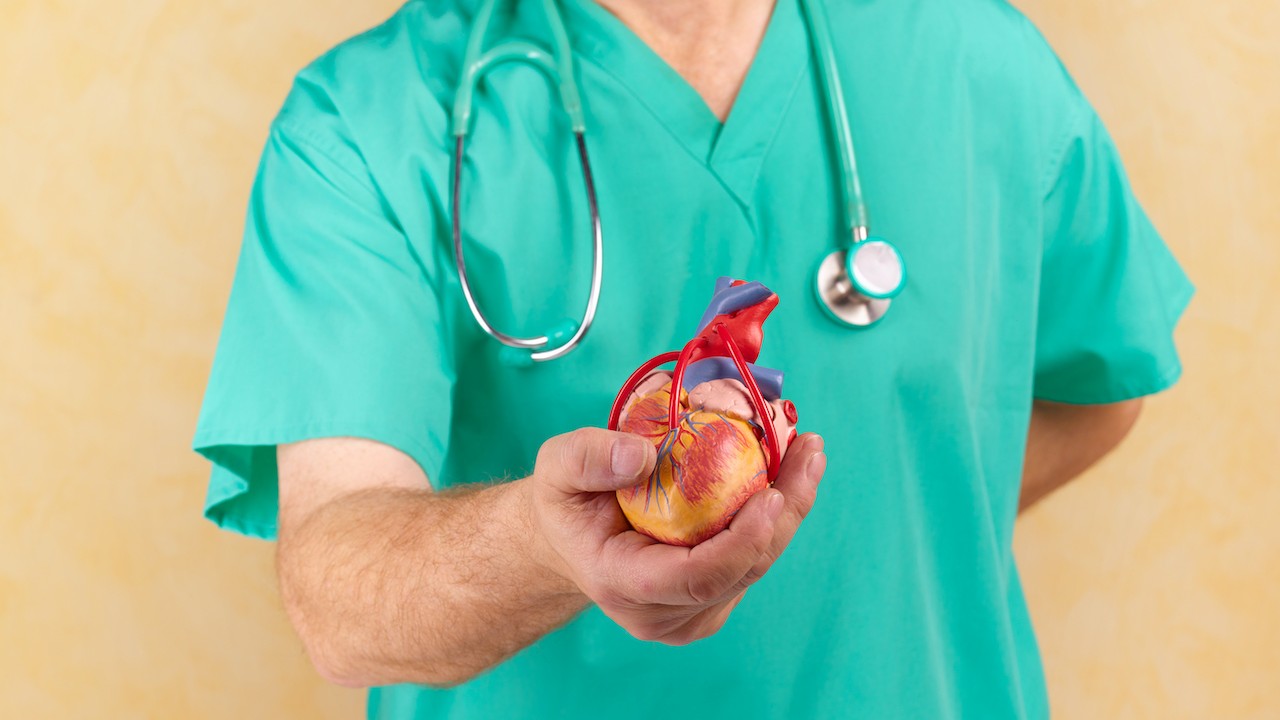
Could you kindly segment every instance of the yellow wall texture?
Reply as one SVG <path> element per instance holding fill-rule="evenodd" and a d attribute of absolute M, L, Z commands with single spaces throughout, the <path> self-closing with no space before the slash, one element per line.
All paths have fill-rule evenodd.
<path fill-rule="evenodd" d="M 220 533 L 198 518 L 207 467 L 187 449 L 233 269 L 247 194 L 264 131 L 296 70 L 323 49 L 392 12 L 398 0 L 356 3 L 333 0 L 131 0 L 127 3 L 3 0 L 0 11 L 0 528 L 0 717 L 357 717 L 363 711 L 361 694 L 324 686 L 310 670 L 275 598 L 270 545 Z M 1016 543 L 1044 653 L 1053 705 L 1061 718 L 1280 718 L 1280 241 L 1280 4 L 1272 0 L 1022 0 L 1021 5 L 1054 43 L 1117 137 L 1140 196 L 1201 289 L 1179 332 L 1187 374 L 1176 392 L 1152 400 L 1133 438 L 1109 460 L 1021 520 Z"/>

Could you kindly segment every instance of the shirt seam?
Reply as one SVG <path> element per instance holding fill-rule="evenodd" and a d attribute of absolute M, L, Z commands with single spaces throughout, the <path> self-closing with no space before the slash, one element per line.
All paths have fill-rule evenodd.
<path fill-rule="evenodd" d="M 675 142 L 681 148 L 700 165 L 709 169 L 709 165 L 706 157 L 699 157 L 683 138 L 666 122 L 661 114 L 624 80 L 595 58 L 589 55 L 579 54 L 579 58 L 586 64 L 609 76 L 617 85 L 625 90 L 663 129 Z"/>
<path fill-rule="evenodd" d="M 809 75 L 811 64 L 808 60 L 800 66 L 793 80 L 777 124 L 764 142 L 761 151 L 756 155 L 749 155 L 735 160 L 749 159 L 753 162 L 754 167 L 750 177 L 744 179 L 744 197 L 739 198 L 733 187 L 733 183 L 723 176 L 718 167 L 713 163 L 708 163 L 707 167 L 720 183 L 743 207 L 747 215 L 751 217 L 750 223 L 754 229 L 754 215 L 756 204 L 753 196 L 764 169 L 764 165 L 782 132 L 795 101 L 803 80 Z"/>
<path fill-rule="evenodd" d="M 306 125 L 301 123 L 277 121 L 271 125 L 270 134 L 281 141 L 297 143 L 306 147 L 324 158 L 340 173 L 358 184 L 369 196 L 378 208 L 380 213 L 383 199 L 370 177 L 362 177 L 350 169 L 347 164 L 338 160 L 332 148 Z M 361 156 L 362 167 L 365 171 L 369 171 L 367 163 Z"/>
<path fill-rule="evenodd" d="M 1061 136 L 1053 143 L 1052 150 L 1049 154 L 1051 162 L 1039 182 L 1041 202 L 1046 201 L 1065 165 L 1068 152 L 1072 139 L 1078 135 L 1078 131 L 1083 124 L 1081 118 L 1085 113 L 1085 106 L 1077 105 Z"/>

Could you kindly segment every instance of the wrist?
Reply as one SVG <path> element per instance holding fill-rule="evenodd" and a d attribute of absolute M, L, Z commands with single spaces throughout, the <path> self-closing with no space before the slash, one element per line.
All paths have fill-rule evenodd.
<path fill-rule="evenodd" d="M 520 520 L 516 524 L 517 535 L 514 540 L 515 546 L 522 551 L 524 563 L 531 569 L 537 584 L 550 594 L 581 596 L 584 607 L 588 600 L 573 579 L 568 565 L 549 541 L 536 501 L 536 481 L 531 476 L 510 483 L 510 500 L 514 505 L 510 516 Z"/>

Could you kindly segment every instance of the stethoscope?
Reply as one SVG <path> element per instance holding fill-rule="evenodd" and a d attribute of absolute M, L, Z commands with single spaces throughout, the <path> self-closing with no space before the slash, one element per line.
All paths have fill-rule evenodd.
<path fill-rule="evenodd" d="M 594 321 L 599 301 L 603 270 L 603 240 L 596 193 L 585 140 L 585 122 L 568 34 L 557 0 L 541 0 L 550 28 L 553 48 L 551 53 L 526 40 L 508 40 L 484 50 L 484 41 L 499 0 L 483 0 L 468 38 L 452 114 L 452 133 L 455 139 L 452 197 L 452 237 L 460 285 L 474 319 L 486 334 L 515 351 L 503 353 L 505 363 L 528 364 L 560 358 L 579 344 Z M 465 143 L 470 123 L 472 97 L 479 80 L 496 66 L 509 62 L 525 62 L 540 70 L 558 90 L 563 110 L 569 117 L 585 185 L 593 243 L 592 279 L 586 306 L 579 323 L 570 322 L 541 336 L 519 337 L 503 333 L 492 324 L 477 303 L 467 271 L 462 242 L 461 202 Z M 906 283 L 906 272 L 901 254 L 887 239 L 870 235 L 866 208 L 862 195 L 848 115 L 832 43 L 829 22 L 820 0 L 800 0 L 811 45 L 815 48 L 828 118 L 835 132 L 839 150 L 842 210 L 850 240 L 823 258 L 816 272 L 813 286 L 818 303 L 834 321 L 856 329 L 879 322 Z"/>

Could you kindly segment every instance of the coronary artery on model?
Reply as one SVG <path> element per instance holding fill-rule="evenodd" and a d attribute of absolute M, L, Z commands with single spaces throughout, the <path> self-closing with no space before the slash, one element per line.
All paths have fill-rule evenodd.
<path fill-rule="evenodd" d="M 760 283 L 721 278 L 696 334 L 682 350 L 664 353 L 646 362 L 631 375 L 614 401 L 608 428 L 641 435 L 654 443 L 659 456 L 654 470 L 641 485 L 617 491 L 618 502 L 633 528 L 657 541 L 691 547 L 721 531 L 750 496 L 774 481 L 787 447 L 796 435 L 797 414 L 793 403 L 782 398 L 782 372 L 753 364 L 761 352 L 764 320 L 777 305 L 779 297 Z M 669 371 L 657 369 L 674 361 L 675 367 Z"/>

